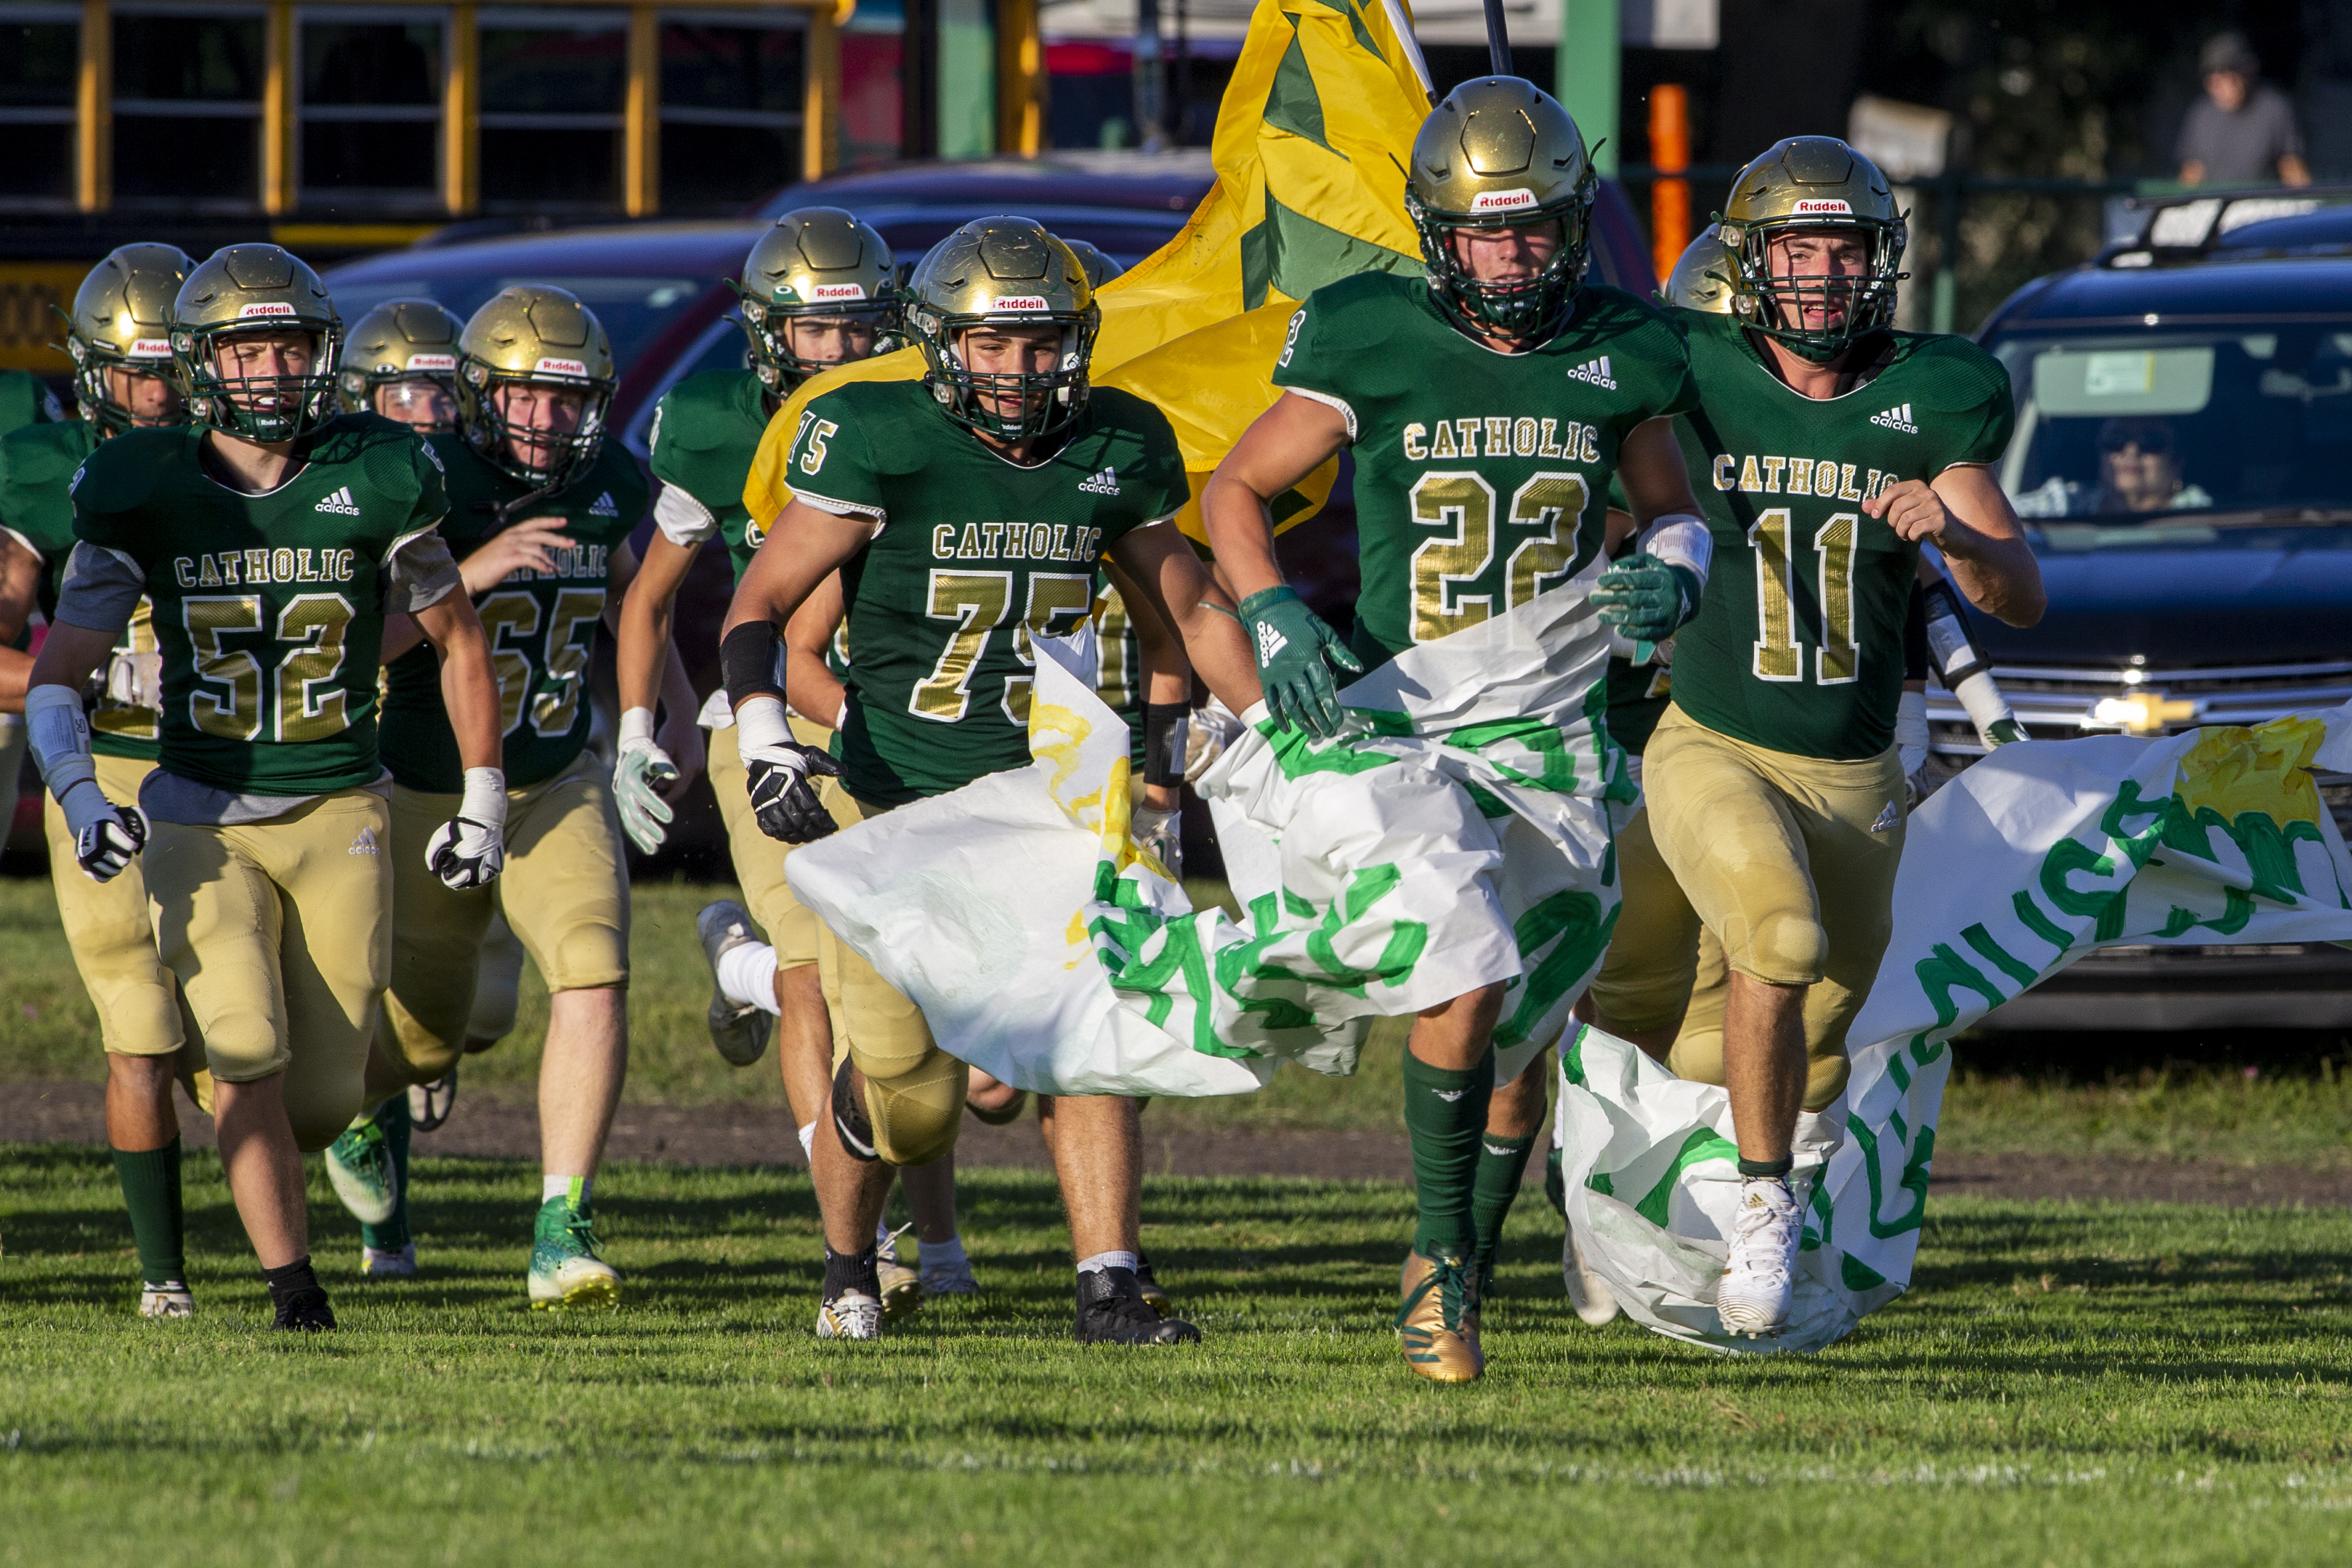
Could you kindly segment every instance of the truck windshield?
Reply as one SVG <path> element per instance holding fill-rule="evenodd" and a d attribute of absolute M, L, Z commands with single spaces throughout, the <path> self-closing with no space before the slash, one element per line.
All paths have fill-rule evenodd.
<path fill-rule="evenodd" d="M 1988 345 L 2008 368 L 2019 409 L 2018 426 L 2001 465 L 2001 481 L 2021 517 L 2030 520 L 2094 519 L 2109 527 L 2184 513 L 2278 512 L 2317 508 L 2339 514 L 2352 504 L 2352 475 L 2343 458 L 2352 447 L 2352 321 L 2281 325 L 2262 331 L 2152 330 L 2108 335 L 2013 336 Z"/>

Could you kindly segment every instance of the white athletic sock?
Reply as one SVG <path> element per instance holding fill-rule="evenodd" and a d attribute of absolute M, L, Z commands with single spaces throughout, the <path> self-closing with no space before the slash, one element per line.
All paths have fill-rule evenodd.
<path fill-rule="evenodd" d="M 960 1237 L 952 1237 L 943 1242 L 934 1243 L 919 1240 L 919 1258 L 921 1270 L 927 1274 L 940 1270 L 950 1270 L 967 1266 L 968 1260 Z"/>
<path fill-rule="evenodd" d="M 542 1205 L 548 1201 L 558 1198 L 567 1198 L 574 1209 L 586 1209 L 590 1204 L 593 1180 L 593 1176 L 577 1176 L 545 1173 L 542 1178 Z"/>
<path fill-rule="evenodd" d="M 774 948 L 765 943 L 745 942 L 721 955 L 715 968 L 721 994 L 739 1005 L 753 1005 L 775 1016 L 780 1011 L 775 994 L 776 968 Z"/>
<path fill-rule="evenodd" d="M 1082 1259 L 1076 1264 L 1076 1272 L 1080 1274 L 1111 1268 L 1123 1268 L 1132 1272 L 1137 1268 L 1138 1256 L 1134 1251 L 1115 1250 L 1098 1253 Z"/>
<path fill-rule="evenodd" d="M 804 1158 L 813 1163 L 813 1145 L 816 1122 L 813 1121 L 797 1128 L 798 1140 L 803 1151 Z"/>

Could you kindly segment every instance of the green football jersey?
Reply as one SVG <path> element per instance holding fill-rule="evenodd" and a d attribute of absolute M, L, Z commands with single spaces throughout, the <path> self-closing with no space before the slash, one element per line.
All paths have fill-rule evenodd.
<path fill-rule="evenodd" d="M 1706 397 L 1703 405 L 1677 430 L 1713 538 L 1713 563 L 1700 614 L 1674 638 L 1674 699 L 1696 721 L 1724 734 L 1771 750 L 1832 760 L 1873 758 L 1890 747 L 1905 667 L 1904 628 L 1918 551 L 1859 503 L 1902 479 L 1931 480 L 1953 466 L 1997 462 L 2015 424 L 2010 383 L 2000 363 L 1964 337 L 1891 332 L 1891 355 L 1873 379 L 1838 397 L 1815 401 L 1791 389 L 1770 370 L 1746 331 L 1727 317 L 1677 310 Z"/>
<path fill-rule="evenodd" d="M 162 660 L 162 768 L 207 788 L 247 795 L 307 795 L 372 784 L 378 779 L 377 679 L 384 614 L 394 603 L 393 556 L 413 538 L 428 532 L 446 510 L 441 473 L 430 452 L 404 426 L 373 415 L 347 415 L 331 421 L 305 443 L 306 465 L 273 490 L 255 496 L 226 488 L 205 468 L 197 427 L 127 431 L 99 445 L 72 481 L 76 536 L 143 574 Z M 69 601 L 79 585 L 78 564 L 65 588 Z"/>
<path fill-rule="evenodd" d="M 570 767 L 585 747 L 593 720 L 588 688 L 592 653 L 608 600 L 612 552 L 625 543 L 646 510 L 648 488 L 633 457 L 609 438 L 586 473 L 564 489 L 518 510 L 512 521 L 559 516 L 572 545 L 556 552 L 553 574 L 520 569 L 475 599 L 500 689 L 503 764 L 509 786 L 518 788 L 542 782 Z M 394 662 L 385 674 L 383 756 L 396 782 L 411 789 L 448 795 L 462 791 L 464 767 L 441 696 L 439 658 L 422 644 Z M 457 435 L 428 438 L 446 468 L 449 507 L 441 532 L 460 562 L 499 531 L 496 508 L 530 493 L 531 488 L 494 468 Z"/>
<path fill-rule="evenodd" d="M 99 444 L 93 425 L 75 417 L 62 422 L 28 425 L 0 437 L 0 524 L 40 558 L 37 602 L 43 615 L 54 617 L 64 574 L 75 541 L 70 479 Z M 109 690 L 88 714 L 94 752 L 152 761 L 159 755 L 159 715 L 153 708 L 119 700 Z M 156 652 L 151 600 L 143 596 L 115 649 L 117 658 L 152 658 Z"/>
<path fill-rule="evenodd" d="M 30 426 L 65 422 L 68 416 L 62 405 L 46 382 L 30 373 L 18 370 L 0 371 L 0 435 Z"/>
<path fill-rule="evenodd" d="M 726 549 L 739 583 L 765 536 L 765 526 L 751 520 L 743 500 L 746 479 L 771 416 L 762 384 L 751 370 L 707 372 L 677 383 L 657 404 L 648 435 L 653 478 L 692 499 L 693 507 L 677 506 L 666 496 L 656 510 L 664 533 L 681 545 L 716 536 Z"/>
<path fill-rule="evenodd" d="M 1641 422 L 1685 411 L 1699 402 L 1680 334 L 1657 309 L 1613 288 L 1586 287 L 1571 323 L 1538 348 L 1511 355 L 1476 344 L 1437 313 L 1423 279 L 1368 272 L 1317 290 L 1297 311 L 1272 377 L 1274 384 L 1338 406 L 1347 415 L 1353 453 L 1361 580 L 1352 644 L 1368 666 L 1509 611 L 1576 575 L 1602 545 L 1605 498 L 1622 438 Z"/>
<path fill-rule="evenodd" d="M 846 786 L 856 798 L 887 805 L 950 791 L 988 773 L 1026 764 L 1032 634 L 1066 635 L 1091 612 L 1095 575 L 1106 547 L 1130 531 L 1175 514 L 1189 494 L 1181 451 L 1167 419 L 1154 405 L 1124 392 L 1096 387 L 1086 410 L 1050 458 L 1020 468 L 948 419 L 921 381 L 850 383 L 809 404 L 787 461 L 795 496 L 814 507 L 874 521 L 873 541 L 842 569 L 849 644 L 849 719 L 840 744 Z"/>

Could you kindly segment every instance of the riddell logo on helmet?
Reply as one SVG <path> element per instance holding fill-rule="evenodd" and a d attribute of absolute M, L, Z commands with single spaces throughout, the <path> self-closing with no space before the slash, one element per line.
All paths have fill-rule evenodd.
<path fill-rule="evenodd" d="M 418 353 L 410 355 L 407 367 L 411 372 L 453 371 L 457 368 L 455 355 L 440 353 Z"/>
<path fill-rule="evenodd" d="M 543 357 L 539 359 L 534 367 L 534 374 L 561 374 L 584 377 L 588 375 L 588 367 L 581 361 Z"/>
<path fill-rule="evenodd" d="M 298 314 L 295 308 L 291 303 L 281 301 L 247 302 L 239 307 L 237 319 L 241 321 L 253 319 L 292 318 Z"/>
<path fill-rule="evenodd" d="M 1471 210 L 1475 213 L 1524 210 L 1538 205 L 1535 193 L 1527 187 L 1508 190 L 1478 193 L 1473 199 Z"/>
<path fill-rule="evenodd" d="M 1050 311 L 1051 307 L 1047 300 L 1041 296 L 1000 296 L 993 300 L 993 310 L 997 311 Z"/>
<path fill-rule="evenodd" d="M 863 285 L 853 282 L 840 283 L 819 283 L 813 286 L 810 292 L 811 301 L 848 300 L 864 300 L 867 296 Z"/>
<path fill-rule="evenodd" d="M 1848 201 L 1839 198 L 1804 198 L 1793 203 L 1792 213 L 1797 216 L 1852 216 L 1853 208 Z"/>
<path fill-rule="evenodd" d="M 127 357 L 162 359 L 170 357 L 172 350 L 169 341 L 164 339 L 137 339 L 132 342 L 127 352 Z"/>

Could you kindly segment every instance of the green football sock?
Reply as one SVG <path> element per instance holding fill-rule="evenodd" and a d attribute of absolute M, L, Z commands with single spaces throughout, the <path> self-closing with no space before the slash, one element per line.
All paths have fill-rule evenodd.
<path fill-rule="evenodd" d="M 1532 1134 L 1517 1138 L 1504 1138 L 1487 1132 L 1481 1137 L 1476 1163 L 1472 1202 L 1477 1259 L 1483 1270 L 1492 1275 L 1506 1219 L 1517 1196 L 1538 1135 Z"/>
<path fill-rule="evenodd" d="M 136 1152 L 111 1151 L 129 1213 L 144 1283 L 153 1285 L 185 1280 L 181 1141 L 177 1137 L 160 1149 Z"/>
<path fill-rule="evenodd" d="M 409 1226 L 410 1151 L 412 1126 L 406 1092 L 394 1093 L 377 1109 L 372 1119 L 383 1132 L 397 1176 L 398 1196 L 393 1215 L 381 1225 L 362 1225 L 362 1245 L 382 1251 L 398 1251 L 412 1240 Z"/>
<path fill-rule="evenodd" d="M 1492 1096 L 1492 1051 L 1468 1070 L 1444 1069 L 1423 1062 L 1408 1049 L 1403 1058 L 1404 1115 L 1412 1151 L 1418 1215 L 1414 1248 L 1426 1258 L 1470 1260 L 1475 1246 L 1473 1197 L 1482 1138 Z"/>

